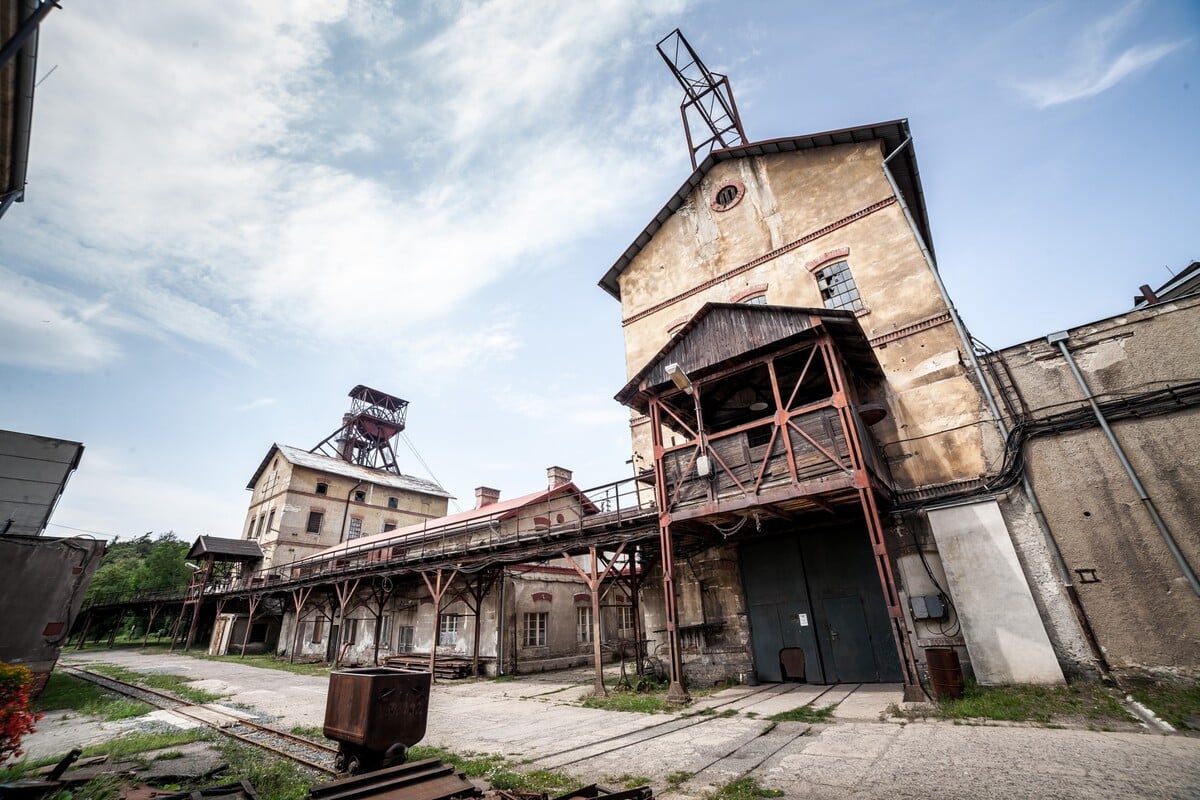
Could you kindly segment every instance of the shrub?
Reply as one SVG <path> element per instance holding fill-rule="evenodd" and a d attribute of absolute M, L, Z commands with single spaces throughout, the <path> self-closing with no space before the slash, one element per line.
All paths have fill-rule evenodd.
<path fill-rule="evenodd" d="M 33 676 L 28 668 L 0 663 L 0 765 L 10 758 L 19 758 L 23 753 L 19 746 L 23 736 L 34 731 L 35 723 L 42 715 L 30 711 Z"/>

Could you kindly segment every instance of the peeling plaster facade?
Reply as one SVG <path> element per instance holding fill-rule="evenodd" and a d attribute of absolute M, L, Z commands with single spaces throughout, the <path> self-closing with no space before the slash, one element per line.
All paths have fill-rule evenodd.
<path fill-rule="evenodd" d="M 1003 443 L 932 271 L 883 167 L 885 142 L 879 139 L 771 154 L 741 153 L 702 166 L 689 181 L 693 188 L 675 211 L 639 238 L 601 285 L 620 297 L 628 377 L 636 375 L 691 316 L 707 302 L 764 302 L 771 306 L 826 307 L 816 272 L 845 261 L 863 303 L 856 316 L 886 377 L 877 394 L 863 399 L 886 407 L 888 416 L 870 429 L 885 456 L 895 491 L 917 497 L 984 478 L 1003 459 Z M 970 652 L 958 620 L 914 620 L 908 597 L 953 592 L 927 518 L 919 510 L 885 515 L 886 538 L 909 642 L 920 662 L 926 647 L 957 647 L 964 662 L 988 659 L 977 672 L 998 682 L 1013 679 L 1045 683 L 1062 682 L 1061 663 L 1068 672 L 1090 671 L 1094 662 L 1026 500 L 1018 488 L 990 501 L 997 510 L 988 523 L 1000 526 L 1003 559 L 990 558 L 966 538 L 956 570 L 982 570 L 1026 598 L 1034 614 L 1022 616 L 1002 650 Z M 700 684 L 754 674 L 753 631 L 736 540 L 690 558 L 678 577 L 677 603 L 686 675 Z M 663 639 L 661 574 L 645 576 L 647 631 L 661 650 Z M 654 462 L 649 419 L 635 414 L 630 418 L 635 464 L 643 470 Z M 739 191 L 739 200 L 722 208 L 716 193 L 730 185 Z M 1036 639 L 1039 651 L 1024 664 L 1022 653 Z M 789 536 L 797 536 L 812 520 L 797 519 Z M 993 626 L 995 617 L 977 623 Z M 608 283 L 614 274 L 618 292 Z"/>

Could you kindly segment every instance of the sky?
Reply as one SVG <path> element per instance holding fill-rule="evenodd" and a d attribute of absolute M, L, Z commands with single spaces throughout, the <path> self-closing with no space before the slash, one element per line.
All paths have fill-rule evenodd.
<path fill-rule="evenodd" d="M 548 465 L 570 467 L 583 488 L 629 476 L 628 414 L 611 398 L 626 380 L 619 305 L 595 284 L 691 171 L 678 108 L 682 93 L 653 45 L 678 26 L 712 70 L 728 74 L 749 140 L 761 140 L 909 118 L 941 273 L 972 334 L 996 349 L 1127 310 L 1140 284 L 1160 285 L 1199 256 L 1200 7 L 1194 0 L 1054 2 L 633 2 L 268 0 L 231 7 L 202 0 L 70 0 L 43 24 L 26 201 L 0 218 L 0 428 L 83 442 L 87 449 L 47 529 L 47 534 L 239 536 L 249 498 L 245 485 L 273 442 L 311 448 L 338 427 L 352 387 L 363 383 L 409 400 L 407 438 L 398 451 L 404 472 L 436 479 L 470 509 L 476 485 L 494 486 L 510 497 L 543 488 Z"/>

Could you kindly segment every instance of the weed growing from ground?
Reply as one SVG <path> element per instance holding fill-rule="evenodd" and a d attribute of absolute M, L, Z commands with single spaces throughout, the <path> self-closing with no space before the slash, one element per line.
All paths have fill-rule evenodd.
<path fill-rule="evenodd" d="M 787 721 L 809 723 L 824 723 L 832 721 L 832 715 L 838 704 L 832 704 L 819 708 L 807 705 L 771 716 L 769 719 L 776 722 L 783 722 Z"/>

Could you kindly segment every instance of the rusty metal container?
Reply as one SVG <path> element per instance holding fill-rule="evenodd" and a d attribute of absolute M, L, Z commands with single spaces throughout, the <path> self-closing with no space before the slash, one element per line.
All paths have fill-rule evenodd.
<path fill-rule="evenodd" d="M 960 662 L 957 652 L 952 648 L 929 648 L 925 650 L 932 692 L 935 699 L 962 699 L 964 690 L 964 680 Z"/>
<path fill-rule="evenodd" d="M 409 747 L 423 739 L 426 729 L 431 681 L 431 673 L 390 667 L 370 667 L 340 670 L 331 672 L 323 734 L 329 739 L 353 746 L 355 750 L 383 753 L 396 746 Z"/>

